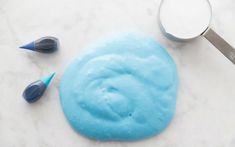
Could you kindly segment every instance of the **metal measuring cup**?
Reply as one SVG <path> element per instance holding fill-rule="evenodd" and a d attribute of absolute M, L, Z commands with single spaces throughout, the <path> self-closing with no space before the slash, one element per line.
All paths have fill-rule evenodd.
<path fill-rule="evenodd" d="M 208 13 L 202 21 L 206 21 L 202 24 L 205 26 L 202 26 L 198 29 L 196 33 L 194 32 L 192 36 L 192 32 L 188 37 L 187 35 L 181 36 L 178 34 L 173 31 L 175 30 L 168 30 L 167 25 L 167 24 L 162 22 L 166 13 L 172 14 L 172 19 L 176 20 L 178 19 L 173 17 L 175 16 L 174 12 L 180 11 L 184 11 L 181 9 L 178 10 L 172 5 L 169 4 L 173 1 L 181 2 L 179 1 L 181 0 L 162 0 L 160 4 L 159 11 L 159 21 L 160 27 L 165 36 L 169 38 L 178 41 L 188 41 L 196 38 L 202 36 L 204 37 L 210 42 L 226 57 L 234 64 L 235 64 L 235 49 L 227 42 L 214 31 L 210 26 L 212 15 L 212 9 L 209 0 L 204 0 L 205 4 L 206 6 L 207 4 Z M 196 0 L 193 0 L 195 1 L 191 1 L 187 4 L 191 5 L 192 9 L 195 9 L 196 5 L 192 4 L 200 1 Z M 184 7 L 184 3 L 180 4 L 180 9 Z M 198 11 L 201 11 L 202 7 L 198 7 Z M 173 23 L 180 24 L 177 21 Z M 183 27 L 181 28 L 179 26 L 179 29 L 184 29 Z M 176 9 L 174 11 L 170 10 L 172 9 Z M 200 17 L 204 17 L 202 14 Z M 186 8 L 188 6 L 186 5 L 185 5 Z M 193 19 L 193 16 L 192 18 L 189 19 Z"/>

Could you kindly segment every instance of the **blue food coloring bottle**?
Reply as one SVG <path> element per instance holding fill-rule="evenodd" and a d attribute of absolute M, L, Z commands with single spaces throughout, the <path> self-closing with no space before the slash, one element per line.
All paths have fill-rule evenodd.
<path fill-rule="evenodd" d="M 43 78 L 44 79 L 38 80 L 36 81 L 27 86 L 24 91 L 23 94 L 24 99 L 29 103 L 31 103 L 35 102 L 41 98 L 41 97 L 44 93 L 51 81 L 55 74 L 56 73 L 53 73 L 48 76 Z"/>
<path fill-rule="evenodd" d="M 20 46 L 20 48 L 25 49 L 26 49 L 38 52 L 45 53 L 52 53 L 58 50 L 59 46 L 59 40 L 55 37 L 49 36 L 45 36 L 47 37 L 43 37 L 37 40 L 22 46 Z"/>

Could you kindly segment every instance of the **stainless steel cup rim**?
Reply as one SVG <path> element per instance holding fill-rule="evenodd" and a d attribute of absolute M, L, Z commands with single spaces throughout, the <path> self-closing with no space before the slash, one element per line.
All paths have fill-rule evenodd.
<path fill-rule="evenodd" d="M 192 37 L 186 38 L 182 38 L 178 36 L 174 36 L 176 35 L 169 33 L 171 32 L 167 32 L 162 23 L 161 16 L 161 9 L 163 5 L 165 0 L 162 0 L 160 4 L 158 16 L 160 26 L 161 30 L 167 38 L 172 39 L 170 40 L 181 41 L 188 41 L 196 38 L 200 36 L 202 36 L 204 37 L 212 44 L 227 58 L 234 64 L 235 64 L 235 49 L 227 42 L 218 34 L 210 27 L 211 22 L 212 18 L 212 8 L 210 3 L 209 0 L 206 0 L 209 7 L 208 7 L 210 12 L 209 16 L 208 25 L 205 29 L 200 31 L 202 32 L 198 32 L 198 34 Z"/>
<path fill-rule="evenodd" d="M 162 7 L 163 5 L 165 0 L 161 0 L 160 5 L 158 11 L 158 22 L 161 30 L 166 37 L 172 40 L 179 41 L 188 41 L 196 38 L 203 35 L 210 27 L 210 26 L 212 19 L 212 7 L 210 2 L 208 1 L 210 0 L 206 0 L 209 7 L 208 8 L 210 12 L 209 22 L 207 27 L 205 28 L 200 32 L 197 33 L 199 34 L 193 37 L 185 38 L 180 37 L 175 35 L 170 32 L 167 32 L 163 24 L 162 25 L 161 14 Z"/>

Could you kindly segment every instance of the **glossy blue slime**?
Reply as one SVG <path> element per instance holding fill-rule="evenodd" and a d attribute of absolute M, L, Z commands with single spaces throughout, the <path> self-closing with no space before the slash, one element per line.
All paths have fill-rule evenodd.
<path fill-rule="evenodd" d="M 92 47 L 92 51 L 85 55 L 74 60 L 64 73 L 60 85 L 60 94 L 61 104 L 68 121 L 75 130 L 83 135 L 93 139 L 105 141 L 113 140 L 126 141 L 144 139 L 158 134 L 167 127 L 173 116 L 175 109 L 178 81 L 176 67 L 174 62 L 165 49 L 160 46 L 154 39 L 134 34 L 125 34 L 105 41 Z"/>

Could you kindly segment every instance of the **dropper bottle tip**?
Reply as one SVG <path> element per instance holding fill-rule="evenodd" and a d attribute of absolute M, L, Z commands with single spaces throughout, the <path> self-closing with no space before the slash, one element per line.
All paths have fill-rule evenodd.
<path fill-rule="evenodd" d="M 47 87 L 48 86 L 55 75 L 56 73 L 55 72 L 49 75 L 50 76 L 45 77 L 41 80 L 46 86 Z"/>
<path fill-rule="evenodd" d="M 31 43 L 18 47 L 22 49 L 34 50 L 35 49 L 34 42 L 31 42 Z"/>

